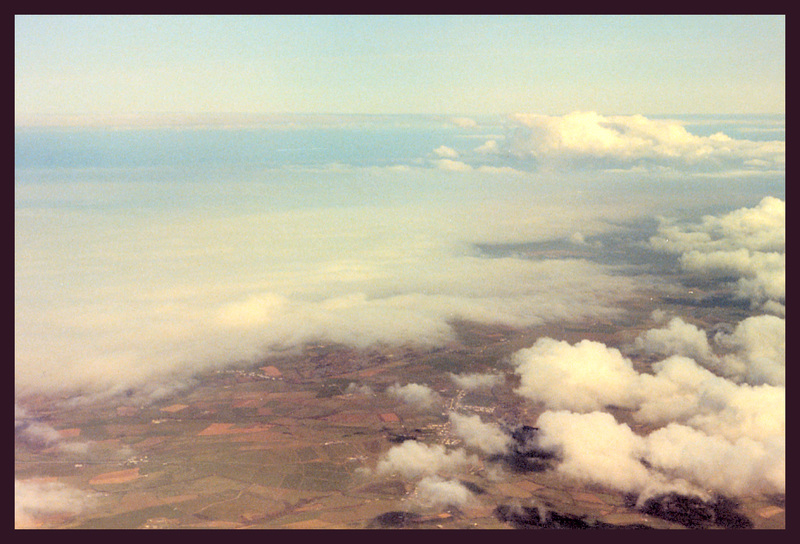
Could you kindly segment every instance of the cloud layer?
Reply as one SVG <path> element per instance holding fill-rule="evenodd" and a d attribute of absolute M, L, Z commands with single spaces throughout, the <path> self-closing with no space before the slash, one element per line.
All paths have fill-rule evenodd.
<path fill-rule="evenodd" d="M 596 158 L 682 155 L 702 145 L 716 145 L 705 137 L 689 135 L 674 122 L 576 113 L 565 117 L 518 116 L 504 138 L 498 129 L 457 118 L 431 140 L 414 128 L 396 148 L 350 153 L 353 142 L 369 142 L 376 137 L 390 148 L 400 132 L 345 130 L 330 142 L 306 127 L 269 133 L 288 148 L 265 149 L 283 158 L 276 167 L 264 167 L 258 135 L 236 140 L 238 131 L 226 132 L 223 141 L 244 146 L 233 158 L 203 131 L 196 132 L 198 149 L 183 141 L 179 132 L 158 133 L 168 142 L 181 140 L 175 155 L 133 132 L 103 140 L 82 133 L 86 153 L 97 143 L 100 157 L 87 168 L 69 167 L 73 153 L 62 150 L 68 162 L 17 168 L 15 188 L 15 380 L 19 393 L 60 389 L 113 392 L 137 388 L 157 398 L 187 386 L 193 372 L 246 363 L 317 340 L 362 347 L 380 344 L 444 345 L 456 337 L 452 324 L 461 320 L 516 327 L 617 316 L 625 299 L 664 283 L 656 277 L 630 276 L 627 264 L 602 264 L 599 238 L 625 233 L 625 223 L 699 206 L 704 196 L 720 194 L 717 186 L 678 193 L 658 176 L 641 176 L 617 186 L 617 174 L 577 173 L 569 163 L 560 171 L 538 172 L 526 159 L 577 155 Z M 664 231 L 689 272 L 739 275 L 737 290 L 780 316 L 783 268 L 781 200 L 764 199 L 754 220 L 747 210 L 691 226 L 663 224 Z M 584 258 L 568 252 L 540 253 L 526 248 L 570 240 Z M 185 163 L 207 144 L 214 161 L 190 168 Z M 120 143 L 134 145 L 135 169 L 117 151 Z M 731 142 L 732 150 L 761 158 L 763 149 Z M 713 251 L 732 252 L 737 261 L 723 265 Z M 29 135 L 30 153 L 37 157 L 36 138 Z M 60 139 L 50 134 L 48 140 L 57 152 Z M 751 245 L 707 243 L 726 239 Z M 313 143 L 331 145 L 316 154 Z M 521 243 L 519 252 L 505 250 Z"/>
<path fill-rule="evenodd" d="M 454 195 L 449 213 L 442 215 L 440 205 L 330 207 L 252 212 L 211 207 L 207 213 L 166 211 L 132 212 L 42 209 L 19 212 L 16 219 L 15 310 L 16 381 L 22 390 L 68 388 L 117 391 L 152 385 L 153 376 L 176 387 L 192 372 L 265 357 L 273 350 L 289 349 L 310 341 L 324 340 L 362 347 L 377 344 L 441 345 L 454 339 L 453 320 L 520 326 L 616 314 L 617 301 L 635 292 L 637 279 L 619 276 L 615 267 L 580 259 L 536 259 L 482 256 L 470 243 L 519 237 L 533 240 L 571 234 L 573 217 L 556 203 L 487 201 L 481 206 Z M 582 209 L 586 232 L 599 232 L 611 211 L 599 205 L 592 211 Z M 476 221 L 476 209 L 482 209 L 480 221 Z"/>

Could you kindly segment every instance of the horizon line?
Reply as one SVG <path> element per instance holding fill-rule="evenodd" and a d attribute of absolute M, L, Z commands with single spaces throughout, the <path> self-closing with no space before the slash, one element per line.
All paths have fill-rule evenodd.
<path fill-rule="evenodd" d="M 413 119 L 445 121 L 449 124 L 469 126 L 469 121 L 496 119 L 506 119 L 514 115 L 535 113 L 557 117 L 578 111 L 593 111 L 604 116 L 626 116 L 639 115 L 656 118 L 673 117 L 725 117 L 729 118 L 764 117 L 785 117 L 785 112 L 673 112 L 645 113 L 639 112 L 605 113 L 590 109 L 577 108 L 570 111 L 559 113 L 520 111 L 497 113 L 474 112 L 468 113 L 422 113 L 312 112 L 190 112 L 186 111 L 164 112 L 102 113 L 39 113 L 15 115 L 14 128 L 216 128 L 245 128 L 249 126 L 267 125 L 271 126 L 290 125 L 296 120 L 332 121 L 348 119 Z"/>

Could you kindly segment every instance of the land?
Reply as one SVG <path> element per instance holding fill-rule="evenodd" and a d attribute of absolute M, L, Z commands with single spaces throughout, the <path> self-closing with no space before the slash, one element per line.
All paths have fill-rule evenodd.
<path fill-rule="evenodd" d="M 651 324 L 652 297 L 644 295 L 615 320 L 546 325 L 524 329 L 456 323 L 457 339 L 444 347 L 378 346 L 362 350 L 321 342 L 247 366 L 237 366 L 196 375 L 192 385 L 158 400 L 145 402 L 135 396 L 72 403 L 68 397 L 32 396 L 18 400 L 36 420 L 59 431 L 59 442 L 15 441 L 15 479 L 28 482 L 56 482 L 97 494 L 96 506 L 81 513 L 37 516 L 30 526 L 46 528 L 164 528 L 355 529 L 395 527 L 508 529 L 531 526 L 531 519 L 541 519 L 537 526 L 595 528 L 684 528 L 688 524 L 658 516 L 658 504 L 645 513 L 621 493 L 564 479 L 552 470 L 519 470 L 490 458 L 459 477 L 478 499 L 468 507 L 419 508 L 412 482 L 396 475 L 366 474 L 391 447 L 407 439 L 451 446 L 462 444 L 449 428 L 448 411 L 477 415 L 510 428 L 534 424 L 543 407 L 523 400 L 513 392 L 517 379 L 507 362 L 508 356 L 544 336 L 575 342 L 587 338 L 623 348 Z M 744 310 L 734 305 L 696 303 L 708 297 L 697 285 L 684 295 L 656 300 L 661 308 L 672 309 L 706 327 L 741 319 Z M 731 509 L 756 529 L 785 528 L 784 498 L 739 496 Z M 382 393 L 393 383 L 425 383 L 443 398 L 442 407 L 425 411 Z M 458 389 L 449 373 L 502 373 L 504 381 L 487 390 L 469 391 Z M 614 415 L 641 434 L 650 431 L 621 412 Z M 534 505 L 549 512 L 549 518 L 524 516 L 519 512 L 535 513 Z M 647 371 L 649 361 L 638 359 L 639 371 Z"/>

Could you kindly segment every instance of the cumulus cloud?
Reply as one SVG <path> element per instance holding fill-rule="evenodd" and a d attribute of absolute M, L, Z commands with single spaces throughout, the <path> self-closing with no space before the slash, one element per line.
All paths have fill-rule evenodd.
<path fill-rule="evenodd" d="M 759 441 L 785 435 L 785 387 L 762 385 L 739 384 L 712 373 L 696 364 L 693 360 L 677 356 L 673 356 L 654 365 L 655 376 L 642 375 L 641 385 L 643 393 L 634 417 L 640 420 L 661 424 L 677 421 L 712 434 L 721 435 L 731 440 L 748 437 Z"/>
<path fill-rule="evenodd" d="M 447 450 L 444 445 L 436 444 L 430 445 L 412 440 L 408 440 L 399 445 L 391 447 L 378 462 L 374 472 L 379 475 L 397 474 L 411 479 L 462 470 L 467 467 L 478 465 L 479 461 L 476 456 L 467 454 L 465 450 L 457 449 Z"/>
<path fill-rule="evenodd" d="M 785 298 L 785 254 L 774 252 L 753 252 L 743 248 L 733 251 L 714 251 L 706 253 L 696 250 L 692 250 L 680 256 L 680 264 L 685 271 L 716 277 L 726 278 L 730 276 L 738 277 L 736 284 L 738 294 L 743 298 L 759 302 L 766 300 L 776 301 Z"/>
<path fill-rule="evenodd" d="M 494 139 L 490 139 L 480 146 L 474 149 L 476 152 L 481 153 L 491 154 L 498 153 L 500 149 L 498 142 Z"/>
<path fill-rule="evenodd" d="M 545 337 L 538 339 L 534 346 L 516 352 L 512 357 L 515 373 L 519 374 L 521 379 L 519 387 L 514 391 L 518 394 L 542 402 L 551 408 L 584 411 L 599 410 L 610 404 L 629 406 L 634 402 L 633 391 L 639 374 L 633 369 L 632 362 L 615 349 L 598 342 L 584 340 L 572 346 L 566 342 Z"/>
<path fill-rule="evenodd" d="M 677 317 L 672 318 L 666 327 L 645 331 L 636 338 L 634 344 L 635 348 L 646 353 L 662 355 L 681 355 L 691 358 L 727 378 L 753 385 L 768 384 L 778 386 L 785 386 L 785 319 L 771 315 L 762 315 L 745 318 L 730 333 L 722 329 L 713 336 L 714 347 L 724 352 L 720 354 L 712 352 L 712 346 L 705 332 Z"/>
<path fill-rule="evenodd" d="M 652 495 L 672 491 L 702 495 L 704 489 L 727 494 L 785 492 L 785 342 L 784 319 L 768 315 L 747 318 L 731 330 L 720 330 L 710 342 L 706 333 L 676 317 L 669 320 L 664 327 L 643 332 L 633 343 L 636 350 L 667 356 L 652 365 L 652 373 L 637 373 L 631 360 L 601 343 L 584 340 L 573 345 L 548 338 L 540 338 L 532 347 L 517 352 L 510 358 L 521 381 L 516 393 L 543 404 L 545 409 L 536 423 L 541 429 L 538 446 L 559 453 L 557 470 L 571 477 L 640 495 L 640 501 Z M 606 411 L 610 405 L 629 409 L 633 422 L 652 425 L 657 429 L 641 437 Z"/>
<path fill-rule="evenodd" d="M 15 507 L 15 528 L 32 528 L 41 526 L 41 518 L 52 515 L 76 515 L 92 508 L 97 500 L 97 494 L 73 488 L 59 482 L 28 480 L 15 480 L 15 493 L 14 497 Z"/>
<path fill-rule="evenodd" d="M 735 278 L 733 284 L 737 294 L 753 303 L 782 314 L 785 295 L 785 202 L 777 198 L 765 197 L 754 208 L 742 208 L 721 216 L 705 216 L 699 224 L 682 225 L 667 221 L 662 221 L 658 234 L 650 238 L 650 247 L 660 251 L 680 254 L 679 261 L 685 271 L 698 275 L 722 279 Z"/>
<path fill-rule="evenodd" d="M 488 373 L 454 374 L 450 374 L 451 379 L 457 387 L 466 390 L 473 390 L 483 388 L 490 388 L 503 382 L 505 378 L 502 374 L 496 373 Z"/>
<path fill-rule="evenodd" d="M 585 414 L 578 414 L 567 411 L 547 411 L 538 416 L 537 425 L 541 431 L 540 446 L 558 452 L 560 459 L 558 471 L 573 478 L 611 487 L 628 492 L 641 492 L 650 482 L 651 474 L 640 460 L 644 451 L 644 439 L 633 432 L 627 425 L 618 423 L 613 416 L 607 413 L 596 411 Z"/>
<path fill-rule="evenodd" d="M 768 252 L 773 251 L 783 251 L 785 247 L 785 202 L 777 197 L 765 196 L 754 208 L 741 208 L 720 216 L 706 215 L 699 224 L 678 225 L 668 221 L 663 221 L 658 234 L 650 239 L 651 246 L 659 250 L 676 253 L 683 253 L 693 250 L 706 252 L 721 251 L 733 251 L 742 248 L 754 251 Z"/>
<path fill-rule="evenodd" d="M 459 153 L 455 149 L 442 145 L 434 150 L 434 152 L 437 156 L 442 157 L 448 159 L 454 159 L 458 157 Z"/>
<path fill-rule="evenodd" d="M 768 384 L 777 386 L 785 385 L 785 319 L 769 315 L 749 317 L 738 324 L 732 333 L 720 332 L 715 335 L 714 339 L 717 344 L 731 352 L 722 356 L 720 366 L 726 375 L 733 376 L 755 385 Z"/>
<path fill-rule="evenodd" d="M 704 431 L 734 439 L 745 436 L 759 441 L 785 433 L 785 388 L 766 384 L 761 385 L 739 384 L 713 373 L 687 357 L 674 355 L 652 365 L 654 374 L 639 373 L 633 369 L 633 363 L 617 350 L 601 343 L 584 340 L 574 345 L 542 337 L 533 347 L 518 351 L 511 357 L 516 373 L 520 375 L 520 385 L 514 392 L 541 403 L 550 409 L 564 409 L 577 412 L 600 411 L 610 405 L 634 409 L 633 417 L 639 421 L 660 424 L 676 421 Z"/>
<path fill-rule="evenodd" d="M 386 392 L 391 396 L 398 398 L 411 405 L 423 409 L 430 409 L 441 403 L 441 397 L 428 386 L 412 383 L 402 386 L 396 383 L 388 387 Z"/>
<path fill-rule="evenodd" d="M 423 507 L 431 508 L 440 507 L 463 507 L 468 505 L 474 500 L 474 496 L 470 490 L 457 480 L 450 479 L 446 480 L 436 476 L 425 476 L 417 485 L 415 491 L 418 500 Z"/>
<path fill-rule="evenodd" d="M 681 123 L 673 120 L 653 120 L 640 115 L 624 116 L 604 116 L 595 112 L 577 111 L 563 116 L 552 116 L 533 114 L 516 114 L 510 119 L 518 128 L 510 139 L 510 149 L 519 156 L 532 157 L 543 164 L 569 164 L 595 168 L 666 167 L 679 170 L 783 169 L 785 161 L 785 143 L 778 141 L 764 142 L 733 139 L 720 132 L 709 136 L 697 136 L 687 131 Z"/>
<path fill-rule="evenodd" d="M 638 504 L 657 494 L 673 492 L 699 496 L 707 500 L 709 491 L 735 496 L 752 493 L 785 493 L 785 464 L 784 439 L 779 437 L 758 441 L 743 437 L 733 440 L 673 422 L 645 436 L 636 435 L 627 424 L 617 422 L 609 413 L 595 412 L 581 414 L 565 411 L 546 411 L 540 415 L 537 424 L 541 428 L 540 445 L 558 453 L 560 460 L 555 470 L 574 479 L 638 495 Z"/>
<path fill-rule="evenodd" d="M 438 168 L 446 171 L 457 172 L 468 172 L 473 170 L 472 166 L 468 164 L 463 162 L 445 158 L 434 161 Z"/>
<path fill-rule="evenodd" d="M 658 329 L 650 329 L 636 338 L 635 345 L 638 349 L 651 353 L 662 355 L 683 355 L 699 361 L 709 361 L 713 359 L 713 354 L 706 333 L 694 325 L 684 322 L 680 317 L 674 317 L 668 322 L 666 327 Z"/>
<path fill-rule="evenodd" d="M 642 455 L 652 467 L 672 475 L 676 475 L 705 487 L 730 496 L 765 493 L 785 492 L 785 437 L 776 437 L 762 442 L 743 437 L 733 440 L 678 424 L 672 423 L 645 436 L 646 451 Z"/>
<path fill-rule="evenodd" d="M 505 453 L 512 442 L 511 437 L 498 426 L 492 423 L 484 423 L 478 415 L 462 415 L 455 412 L 449 412 L 449 418 L 453 433 L 464 441 L 467 446 L 478 449 L 484 453 L 489 454 Z"/>
<path fill-rule="evenodd" d="M 473 127 L 477 126 L 477 122 L 474 119 L 466 117 L 454 117 L 450 119 L 450 122 L 460 127 L 466 128 Z"/>

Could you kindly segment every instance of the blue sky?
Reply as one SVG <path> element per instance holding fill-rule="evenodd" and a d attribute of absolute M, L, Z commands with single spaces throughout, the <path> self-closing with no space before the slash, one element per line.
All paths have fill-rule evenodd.
<path fill-rule="evenodd" d="M 15 105 L 18 123 L 38 114 L 227 113 L 285 113 L 497 114 L 531 112 L 558 115 L 581 109 L 607 114 L 734 113 L 783 113 L 785 108 L 785 16 L 603 16 L 16 16 L 15 21 Z"/>

